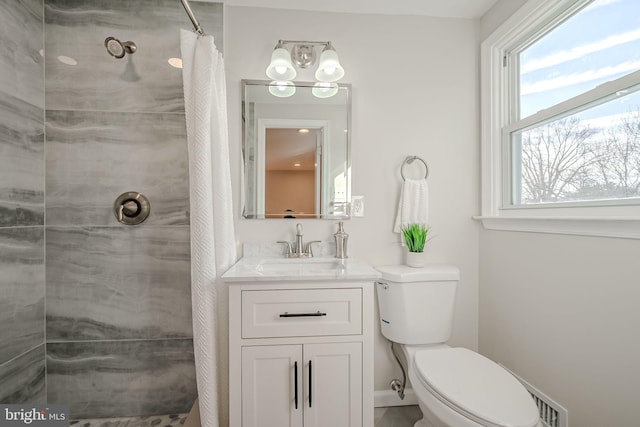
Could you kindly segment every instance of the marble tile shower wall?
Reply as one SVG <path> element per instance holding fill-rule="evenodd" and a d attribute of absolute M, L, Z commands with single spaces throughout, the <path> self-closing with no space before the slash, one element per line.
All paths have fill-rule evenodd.
<path fill-rule="evenodd" d="M 19 320 L 25 330 L 21 338 L 7 337 L 17 352 L 25 346 L 43 356 L 39 361 L 43 367 L 46 347 L 46 402 L 69 404 L 73 419 L 147 415 L 187 412 L 195 399 L 196 391 L 191 329 L 188 174 L 186 136 L 181 71 L 168 65 L 167 58 L 180 56 L 179 29 L 191 27 L 179 0 L 47 0 L 38 2 L 41 21 L 44 6 L 45 73 L 44 80 L 45 103 L 40 103 L 40 134 L 42 140 L 42 107 L 45 111 L 45 150 L 28 147 L 40 155 L 40 169 L 24 164 L 25 182 L 40 182 L 40 187 L 29 190 L 31 213 L 20 218 L 33 218 L 47 237 L 13 231 L 0 239 L 0 262 L 11 263 L 20 275 L 36 278 L 24 265 L 40 270 L 41 284 L 39 335 L 27 329 L 31 323 Z M 112 209 L 115 198 L 125 191 L 138 191 L 150 198 L 151 216 L 139 227 L 118 224 Z M 192 2 L 192 7 L 207 32 L 222 46 L 222 3 Z M 108 36 L 136 42 L 137 52 L 122 59 L 111 58 L 103 44 Z M 34 306 L 35 293 L 10 298 L 11 303 Z M 36 113 L 11 107 L 15 111 L 24 111 L 23 128 L 34 127 L 28 119 Z M 12 371 L 3 372 L 0 364 L 0 381 L 11 380 Z M 43 332 L 44 285 L 46 281 L 46 326 Z M 9 216 L 2 210 L 8 202 L 0 204 L 0 222 Z M 2 111 L 0 120 L 16 122 Z M 46 346 L 36 347 L 30 341 L 42 343 L 46 334 Z M 0 200 L 17 198 L 3 196 L 7 189 L 1 188 Z M 23 365 L 37 359 L 26 355 Z M 34 399 L 43 399 L 45 386 Z M 40 204 L 33 200 L 39 190 Z M 37 170 L 46 173 L 37 180 Z M 27 5 L 38 1 L 19 0 Z M 3 41 L 9 38 L 0 28 Z M 18 150 L 14 157 L 26 157 Z"/>
<path fill-rule="evenodd" d="M 44 230 L 44 84 L 43 33 L 43 0 L 0 1 L 0 386 L 0 403 L 44 403 L 46 399 L 45 383 L 44 304 L 45 299 Z"/>
<path fill-rule="evenodd" d="M 46 307 L 47 391 L 48 403 L 69 403 L 73 418 L 92 418 L 188 412 L 196 396 L 190 305 L 189 198 L 186 135 L 181 70 L 169 66 L 167 58 L 180 57 L 179 29 L 191 27 L 178 0 L 45 0 L 46 100 Z M 118 224 L 112 209 L 115 198 L 125 191 L 139 191 L 149 198 L 152 215 L 139 227 Z M 222 4 L 193 3 L 193 7 L 203 26 L 222 43 Z M 103 44 L 108 36 L 137 43 L 137 52 L 122 59 L 111 58 Z M 75 66 L 58 59 L 61 55 L 75 59 Z"/>

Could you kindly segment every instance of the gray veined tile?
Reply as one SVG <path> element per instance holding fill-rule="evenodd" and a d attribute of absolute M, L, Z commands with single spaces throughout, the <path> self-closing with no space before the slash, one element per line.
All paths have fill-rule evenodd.
<path fill-rule="evenodd" d="M 46 123 L 47 141 L 46 159 L 47 225 L 119 225 L 113 211 L 113 203 L 120 194 L 129 191 L 140 191 L 148 198 L 151 206 L 150 216 L 143 225 L 187 225 L 189 206 L 188 163 L 185 117 L 180 114 L 47 111 Z"/>
<path fill-rule="evenodd" d="M 0 57 L 0 92 L 10 95 L 40 108 L 44 108 L 44 61 L 42 56 L 43 44 L 43 0 L 0 1 L 0 4 Z"/>
<path fill-rule="evenodd" d="M 89 2 L 85 0 L 47 0 L 45 7 L 47 109 L 130 111 L 165 112 L 184 112 L 184 105 L 181 70 L 172 67 L 166 61 L 172 57 L 180 57 L 179 29 L 192 27 L 179 1 L 173 0 L 96 0 Z M 193 8 L 202 24 L 221 47 L 222 43 L 222 3 L 197 3 Z M 134 41 L 138 48 L 135 54 L 119 59 L 112 58 L 105 49 L 104 42 L 109 35 L 124 41 Z M 58 61 L 60 55 L 71 57 L 77 61 L 77 65 L 71 66 Z"/>
<path fill-rule="evenodd" d="M 47 253 L 47 342 L 61 341 L 192 337 L 189 226 L 174 227 L 67 227 L 63 228 L 47 227 L 46 249 Z"/>
<path fill-rule="evenodd" d="M 44 115 L 43 110 L 12 96 L 0 92 L 0 227 L 32 225 L 43 225 L 44 203 Z"/>
<path fill-rule="evenodd" d="M 81 419 L 71 420 L 70 426 L 75 427 L 182 427 L 185 423 L 189 413 L 183 413 L 181 414 L 164 414 L 152 416 L 122 417 L 116 417 L 88 419 Z"/>
<path fill-rule="evenodd" d="M 47 344 L 47 391 L 48 403 L 70 404 L 72 419 L 164 414 L 189 412 L 196 396 L 195 370 L 192 339 L 178 339 L 172 340 L 89 342 Z"/>
<path fill-rule="evenodd" d="M 0 404 L 19 404 L 23 403 L 34 404 L 41 404 L 46 403 L 45 378 L 45 347 L 44 344 L 29 351 L 10 361 L 0 365 Z"/>
<path fill-rule="evenodd" d="M 0 365 L 5 362 L 44 342 L 44 307 L 45 285 L 44 248 L 44 227 L 27 227 L 25 228 L 10 228 L 0 229 L 0 298 Z"/>

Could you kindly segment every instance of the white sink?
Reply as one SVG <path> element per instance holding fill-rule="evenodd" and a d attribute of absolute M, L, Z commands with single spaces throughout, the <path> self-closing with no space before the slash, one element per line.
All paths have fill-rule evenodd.
<path fill-rule="evenodd" d="M 293 258 L 287 259 L 263 259 L 256 267 L 257 271 L 270 272 L 285 272 L 292 271 L 297 272 L 302 270 L 309 271 L 321 271 L 334 270 L 339 271 L 345 269 L 345 264 L 342 260 L 321 258 L 303 258 L 297 259 Z"/>
<path fill-rule="evenodd" d="M 347 259 L 325 258 L 242 258 L 221 277 L 227 281 L 240 281 L 245 279 L 262 280 L 320 280 L 333 279 L 354 280 L 379 277 L 379 273 L 367 264 L 351 258 Z"/>

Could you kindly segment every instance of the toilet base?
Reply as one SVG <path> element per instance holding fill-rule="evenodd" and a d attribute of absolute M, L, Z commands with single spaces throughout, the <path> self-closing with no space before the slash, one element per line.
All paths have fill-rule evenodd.
<path fill-rule="evenodd" d="M 414 427 L 430 427 L 429 423 L 428 425 L 424 418 L 423 418 L 419 420 L 414 424 Z"/>

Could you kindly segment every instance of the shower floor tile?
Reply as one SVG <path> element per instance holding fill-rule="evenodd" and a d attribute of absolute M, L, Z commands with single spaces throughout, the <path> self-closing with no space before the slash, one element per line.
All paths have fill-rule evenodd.
<path fill-rule="evenodd" d="M 180 427 L 185 423 L 188 413 L 177 414 L 137 417 L 105 418 L 71 420 L 70 427 Z"/>
<path fill-rule="evenodd" d="M 69 427 L 180 427 L 185 423 L 188 413 L 181 414 L 163 415 L 142 417 L 86 419 L 72 420 Z M 374 409 L 374 423 L 375 427 L 412 427 L 416 421 L 423 417 L 417 405 L 413 406 L 386 407 Z"/>

